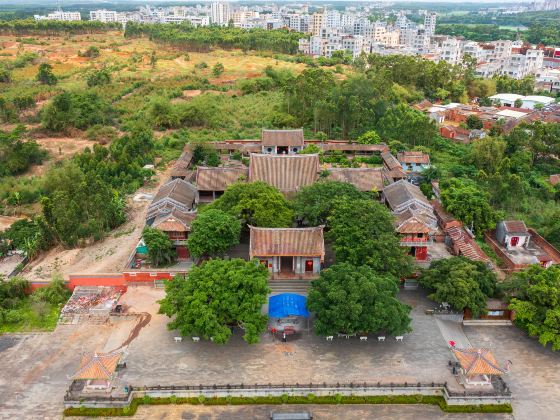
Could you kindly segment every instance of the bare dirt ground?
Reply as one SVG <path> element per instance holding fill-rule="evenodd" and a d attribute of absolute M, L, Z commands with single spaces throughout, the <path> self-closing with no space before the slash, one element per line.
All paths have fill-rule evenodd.
<path fill-rule="evenodd" d="M 0 232 L 1 232 L 7 229 L 14 223 L 21 218 L 17 217 L 0 215 Z"/>
<path fill-rule="evenodd" d="M 123 225 L 108 234 L 106 238 L 102 240 L 84 248 L 64 249 L 59 246 L 44 254 L 27 266 L 23 273 L 26 279 L 30 281 L 44 281 L 49 280 L 54 272 L 60 272 L 65 277 L 72 273 L 76 274 L 107 273 L 122 271 L 128 259 L 141 237 L 141 233 L 145 224 L 145 216 L 149 201 L 135 202 L 129 196 L 127 205 L 128 219 Z M 156 175 L 155 182 L 151 186 L 142 188 L 135 193 L 141 192 L 154 194 L 164 182 L 168 180 L 172 165 L 169 165 L 168 169 Z"/>

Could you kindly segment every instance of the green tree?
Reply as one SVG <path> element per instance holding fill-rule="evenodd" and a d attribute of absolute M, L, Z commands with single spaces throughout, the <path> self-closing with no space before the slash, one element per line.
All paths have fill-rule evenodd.
<path fill-rule="evenodd" d="M 205 208 L 221 210 L 243 221 L 243 223 L 259 227 L 291 227 L 293 220 L 293 211 L 290 205 L 284 196 L 275 188 L 263 182 L 257 181 L 258 182 L 246 183 L 239 182 L 229 186 L 222 196 Z"/>
<path fill-rule="evenodd" d="M 157 128 L 177 128 L 179 125 L 179 116 L 168 98 L 161 96 L 157 96 L 152 98 L 148 104 L 146 115 L 152 122 L 153 126 Z"/>
<path fill-rule="evenodd" d="M 366 132 L 357 138 L 357 143 L 364 144 L 377 144 L 381 143 L 381 139 L 380 137 L 375 131 L 371 130 Z"/>
<path fill-rule="evenodd" d="M 241 228 L 241 223 L 234 217 L 220 210 L 214 209 L 210 209 L 203 212 L 193 221 L 188 239 L 188 248 L 191 254 L 196 257 L 208 256 L 211 257 L 222 256 L 229 249 L 239 243 Z"/>
<path fill-rule="evenodd" d="M 404 104 L 400 104 L 395 107 L 389 108 L 377 125 L 377 131 L 382 139 L 386 141 L 393 140 L 397 140 L 413 146 L 421 145 L 426 146 L 430 146 L 437 134 L 437 130 L 434 122 L 421 112 L 414 109 Z"/>
<path fill-rule="evenodd" d="M 268 284 L 268 269 L 257 261 L 245 261 L 241 259 L 224 260 L 214 259 L 205 262 L 200 266 L 196 266 L 184 277 L 179 275 L 166 284 L 166 297 L 160 301 L 160 313 L 174 318 L 168 325 L 169 330 L 178 330 L 182 336 L 194 335 L 213 340 L 217 344 L 227 343 L 232 334 L 231 327 L 239 327 L 244 330 L 244 340 L 250 344 L 257 343 L 260 335 L 266 330 L 267 317 L 260 312 L 270 290 Z"/>
<path fill-rule="evenodd" d="M 476 115 L 472 114 L 467 117 L 466 124 L 469 129 L 482 129 L 483 127 L 483 123 L 481 119 Z"/>
<path fill-rule="evenodd" d="M 472 181 L 458 178 L 453 178 L 447 181 L 441 183 L 441 199 L 445 209 L 455 216 L 466 225 L 473 228 L 477 235 L 482 235 L 484 231 L 493 228 L 500 215 L 490 206 L 488 194 Z"/>
<path fill-rule="evenodd" d="M 473 142 L 473 155 L 474 161 L 478 169 L 485 171 L 488 174 L 493 174 L 497 172 L 504 157 L 506 148 L 506 142 L 500 138 L 487 136 L 481 139 L 478 139 Z"/>
<path fill-rule="evenodd" d="M 10 83 L 12 80 L 12 75 L 11 71 L 7 68 L 3 66 L 1 66 L 0 69 L 0 83 Z"/>
<path fill-rule="evenodd" d="M 86 129 L 91 126 L 100 124 L 105 125 L 110 122 L 113 109 L 100 95 L 92 91 L 72 93 L 65 92 L 55 96 L 51 102 L 41 111 L 41 122 L 44 128 L 54 131 L 62 131 L 71 127 L 82 129 Z"/>
<path fill-rule="evenodd" d="M 37 75 L 37 81 L 38 81 L 42 84 L 51 85 L 55 85 L 58 81 L 52 70 L 52 66 L 48 63 L 44 63 L 39 66 L 39 67 Z"/>
<path fill-rule="evenodd" d="M 98 70 L 94 70 L 87 74 L 86 80 L 88 87 L 92 87 L 106 85 L 111 82 L 111 72 L 106 68 Z"/>
<path fill-rule="evenodd" d="M 520 99 L 516 99 L 514 103 L 514 107 L 517 108 L 521 108 L 523 104 L 523 101 Z"/>
<path fill-rule="evenodd" d="M 328 180 L 323 180 L 303 188 L 297 193 L 292 203 L 295 213 L 297 219 L 310 226 L 317 226 L 327 224 L 327 220 L 330 215 L 337 200 L 344 199 L 350 202 L 360 199 L 367 198 L 366 194 L 359 191 L 353 185 L 348 183 Z"/>
<path fill-rule="evenodd" d="M 218 77 L 222 75 L 225 70 L 225 69 L 222 63 L 219 62 L 215 64 L 212 69 L 212 74 L 216 77 Z"/>
<path fill-rule="evenodd" d="M 487 298 L 493 296 L 496 288 L 496 275 L 483 262 L 470 260 L 464 257 L 453 257 L 447 259 L 443 259 L 432 262 L 429 269 L 423 272 L 419 280 L 422 286 L 433 292 L 428 296 L 437 302 L 448 302 L 455 310 L 462 311 L 468 307 L 476 317 L 485 312 Z"/>
<path fill-rule="evenodd" d="M 70 290 L 67 288 L 63 278 L 60 273 L 55 273 L 52 277 L 48 285 L 48 286 L 37 289 L 31 296 L 32 301 L 37 302 L 44 302 L 48 303 L 52 305 L 60 305 L 66 302 L 69 298 L 71 294 Z"/>
<path fill-rule="evenodd" d="M 532 265 L 527 270 L 514 274 L 504 286 L 505 291 L 512 296 L 509 308 L 515 312 L 515 324 L 526 330 L 531 336 L 538 337 L 539 342 L 544 346 L 551 342 L 553 350 L 560 350 L 560 267 L 554 265 L 546 269 L 537 265 Z"/>
<path fill-rule="evenodd" d="M 157 229 L 148 226 L 144 228 L 142 236 L 148 250 L 148 255 L 153 266 L 158 267 L 171 264 L 176 261 L 176 253 L 175 246 L 166 233 Z"/>
<path fill-rule="evenodd" d="M 397 277 L 401 277 L 408 274 L 411 269 L 411 262 L 404 249 L 400 247 L 398 238 L 395 233 L 393 225 L 393 218 L 388 209 L 379 203 L 369 199 L 348 200 L 342 199 L 335 204 L 327 220 L 330 227 L 328 237 L 332 242 L 337 262 L 347 262 L 355 266 L 367 265 L 376 271 L 382 273 L 389 273 Z"/>
<path fill-rule="evenodd" d="M 322 271 L 319 279 L 313 281 L 308 294 L 308 309 L 316 313 L 315 332 L 319 335 L 333 335 L 337 333 L 344 333 L 351 334 L 385 332 L 392 335 L 399 335 L 411 331 L 409 315 L 411 308 L 397 300 L 397 281 L 393 276 L 386 274 L 379 274 L 367 266 L 361 266 L 357 267 L 347 263 L 338 263 Z"/>

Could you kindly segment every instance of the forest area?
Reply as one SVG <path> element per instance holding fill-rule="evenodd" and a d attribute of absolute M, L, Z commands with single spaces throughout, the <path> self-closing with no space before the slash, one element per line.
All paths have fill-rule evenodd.
<path fill-rule="evenodd" d="M 393 151 L 420 150 L 430 154 L 433 166 L 427 174 L 422 189 L 430 195 L 429 181 L 439 178 L 445 205 L 479 234 L 505 216 L 524 220 L 556 245 L 560 247 L 560 191 L 546 182 L 550 174 L 559 173 L 560 136 L 558 124 L 534 122 L 506 134 L 495 128 L 486 138 L 464 145 L 441 138 L 434 122 L 411 106 L 423 100 L 465 103 L 475 98 L 483 101 L 496 92 L 531 92 L 534 80 L 517 81 L 504 77 L 488 80 L 475 79 L 472 66 L 459 67 L 414 57 L 369 55 L 350 60 L 342 54 L 325 61 L 291 55 L 295 35 L 277 31 L 237 33 L 233 28 L 207 28 L 199 32 L 187 27 L 129 26 L 125 35 L 108 27 L 96 29 L 62 25 L 66 35 L 53 35 L 54 28 L 38 25 L 24 30 L 14 22 L 11 28 L 0 30 L 0 117 L 3 129 L 0 138 L 0 214 L 25 217 L 1 235 L 0 253 L 17 247 L 33 257 L 57 244 L 70 248 L 101 239 L 127 220 L 126 197 L 153 179 L 154 171 L 144 166 L 155 164 L 155 172 L 163 169 L 180 154 L 185 144 L 215 140 L 259 138 L 261 128 L 304 128 L 306 138 L 387 143 Z M 86 144 L 73 154 L 65 155 L 57 139 Z M 36 167 L 45 169 L 34 175 Z"/>

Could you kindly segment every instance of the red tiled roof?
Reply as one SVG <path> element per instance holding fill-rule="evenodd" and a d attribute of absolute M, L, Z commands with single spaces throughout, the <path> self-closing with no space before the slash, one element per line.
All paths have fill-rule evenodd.
<path fill-rule="evenodd" d="M 248 173 L 248 168 L 244 167 L 202 167 L 198 166 L 196 174 L 196 186 L 199 191 L 225 191 L 227 187 L 243 178 L 247 179 Z"/>
<path fill-rule="evenodd" d="M 197 213 L 184 213 L 174 208 L 170 213 L 161 213 L 157 215 L 152 224 L 152 227 L 162 231 L 169 232 L 185 232 L 190 231 L 192 222 L 196 217 Z"/>
<path fill-rule="evenodd" d="M 397 159 L 399 162 L 410 163 L 424 164 L 428 165 L 430 162 L 430 156 L 424 153 L 416 151 L 406 151 L 397 153 Z"/>
<path fill-rule="evenodd" d="M 261 228 L 250 226 L 250 257 L 289 256 L 297 256 L 320 257 L 323 261 L 325 253 L 323 231 L 323 226 L 308 228 Z"/>
<path fill-rule="evenodd" d="M 491 351 L 483 348 L 481 349 L 470 348 L 468 349 L 452 349 L 453 353 L 464 370 L 467 376 L 488 375 L 501 375 L 506 372 L 499 367 L 497 362 Z"/>
<path fill-rule="evenodd" d="M 304 140 L 303 129 L 281 130 L 270 130 L 262 129 L 262 146 L 304 146 Z"/>
<path fill-rule="evenodd" d="M 112 353 L 96 353 L 89 355 L 84 355 L 80 364 L 80 367 L 72 379 L 93 380 L 99 379 L 106 380 L 111 380 L 121 356 L 121 353 L 117 352 Z"/>
<path fill-rule="evenodd" d="M 445 232 L 450 238 L 454 246 L 458 251 L 460 255 L 475 261 L 483 261 L 487 262 L 491 260 L 489 258 L 478 245 L 468 234 L 462 227 L 453 226 L 445 230 Z"/>
<path fill-rule="evenodd" d="M 506 232 L 513 233 L 513 232 L 518 233 L 528 233 L 527 227 L 526 226 L 524 222 L 519 220 L 511 220 L 507 221 L 503 221 L 503 222 Z"/>
<path fill-rule="evenodd" d="M 329 168 L 329 174 L 328 178 L 337 181 L 350 183 L 355 186 L 358 190 L 366 192 L 374 191 L 383 191 L 384 186 L 382 168 Z"/>
<path fill-rule="evenodd" d="M 555 185 L 559 183 L 560 183 L 560 174 L 553 174 L 555 175 L 550 175 L 549 180 L 549 181 L 551 185 Z"/>

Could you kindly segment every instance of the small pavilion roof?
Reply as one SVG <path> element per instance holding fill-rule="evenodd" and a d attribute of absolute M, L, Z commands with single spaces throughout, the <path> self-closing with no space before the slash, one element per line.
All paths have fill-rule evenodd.
<path fill-rule="evenodd" d="M 121 357 L 121 352 L 113 352 L 111 353 L 96 353 L 84 355 L 80 364 L 78 371 L 74 374 L 73 379 L 92 380 L 110 380 L 114 374 L 118 363 Z"/>
<path fill-rule="evenodd" d="M 459 363 L 464 370 L 467 376 L 486 375 L 502 375 L 506 371 L 499 367 L 497 362 L 491 351 L 488 349 L 483 348 L 477 349 L 478 348 L 459 349 L 458 348 L 452 350 Z"/>

